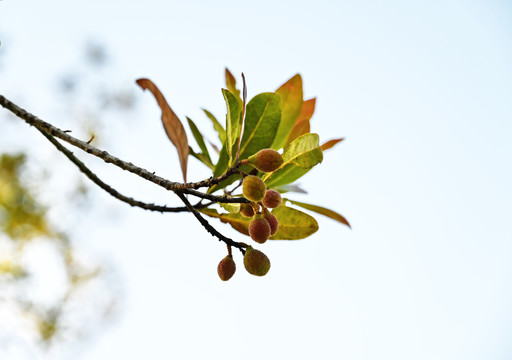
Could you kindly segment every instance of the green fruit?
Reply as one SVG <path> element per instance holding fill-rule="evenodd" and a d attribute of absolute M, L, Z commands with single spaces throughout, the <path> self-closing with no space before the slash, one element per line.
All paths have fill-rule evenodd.
<path fill-rule="evenodd" d="M 263 276 L 267 274 L 270 268 L 270 261 L 268 257 L 262 252 L 258 250 L 253 249 L 252 247 L 247 247 L 244 257 L 244 265 L 247 271 L 251 274 L 257 276 Z"/>
<path fill-rule="evenodd" d="M 236 270 L 236 265 L 231 255 L 228 255 L 223 259 L 219 262 L 217 270 L 219 276 L 222 281 L 226 281 L 230 279 L 234 274 Z"/>
<path fill-rule="evenodd" d="M 260 215 L 256 215 L 250 223 L 248 230 L 249 234 L 253 240 L 261 244 L 267 241 L 270 236 L 271 232 L 271 228 L 269 222 L 264 218 Z"/>
<path fill-rule="evenodd" d="M 270 149 L 263 149 L 258 152 L 247 159 L 249 163 L 258 170 L 264 172 L 272 172 L 278 169 L 283 163 L 283 159 L 281 155 L 277 151 Z"/>
<path fill-rule="evenodd" d="M 244 178 L 243 183 L 243 195 L 249 200 L 253 202 L 260 202 L 263 198 L 266 192 L 266 186 L 264 182 L 258 177 L 253 175 L 249 175 Z"/>
<path fill-rule="evenodd" d="M 240 206 L 240 214 L 245 217 L 251 218 L 255 215 L 254 210 L 251 204 L 243 203 Z"/>
<path fill-rule="evenodd" d="M 278 229 L 279 224 L 277 218 L 271 213 L 268 210 L 264 209 L 263 214 L 264 219 L 269 223 L 270 227 L 270 236 L 272 236 L 276 234 Z"/>
<path fill-rule="evenodd" d="M 267 190 L 264 197 L 262 201 L 263 205 L 267 207 L 268 208 L 275 208 L 281 205 L 282 202 L 282 198 L 279 192 L 275 190 Z"/>

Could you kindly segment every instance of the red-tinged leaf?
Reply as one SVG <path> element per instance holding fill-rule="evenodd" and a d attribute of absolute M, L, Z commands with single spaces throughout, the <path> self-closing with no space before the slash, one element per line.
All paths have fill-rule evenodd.
<path fill-rule="evenodd" d="M 284 147 L 285 150 L 291 142 L 297 138 L 302 135 L 310 132 L 310 124 L 309 120 L 304 120 L 295 124 L 290 133 L 283 147 Z"/>
<path fill-rule="evenodd" d="M 311 98 L 313 99 L 305 100 L 303 103 L 298 117 L 296 123 L 307 120 L 308 121 L 311 119 L 314 113 L 316 104 L 316 98 Z"/>
<path fill-rule="evenodd" d="M 319 147 L 323 150 L 321 151 L 325 151 L 331 148 L 338 143 L 344 140 L 344 138 L 340 138 L 336 139 L 333 139 L 326 142 Z"/>
<path fill-rule="evenodd" d="M 303 102 L 303 98 L 302 79 L 300 74 L 296 74 L 277 89 L 275 92 L 281 96 L 281 119 L 276 136 L 272 145 L 272 148 L 277 150 L 283 147 L 284 144 L 300 113 Z"/>
<path fill-rule="evenodd" d="M 310 120 L 313 115 L 315 110 L 316 98 L 312 98 L 303 102 L 301 109 L 296 121 L 287 138 L 283 146 L 285 150 L 291 142 L 297 138 L 302 135 L 310 132 Z"/>
<path fill-rule="evenodd" d="M 187 165 L 189 150 L 189 146 L 185 130 L 180 120 L 168 104 L 164 96 L 155 84 L 150 79 L 142 78 L 135 81 L 144 90 L 149 89 L 155 98 L 162 112 L 161 118 L 165 130 L 168 137 L 177 149 L 184 180 L 186 183 Z"/>
<path fill-rule="evenodd" d="M 300 202 L 288 199 L 283 199 L 283 201 L 288 201 L 295 205 L 299 206 L 303 208 L 320 214 L 330 218 L 339 222 L 351 228 L 351 227 L 348 221 L 340 214 L 332 210 L 319 206 Z"/>
<path fill-rule="evenodd" d="M 236 87 L 236 80 L 232 73 L 230 72 L 228 68 L 225 68 L 225 76 L 226 86 L 231 93 L 232 93 L 238 97 L 240 97 L 240 92 Z"/>

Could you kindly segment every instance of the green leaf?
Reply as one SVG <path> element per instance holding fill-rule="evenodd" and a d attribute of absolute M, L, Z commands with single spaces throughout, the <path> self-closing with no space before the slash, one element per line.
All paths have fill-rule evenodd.
<path fill-rule="evenodd" d="M 213 171 L 215 168 L 215 167 L 209 158 L 207 157 L 202 153 L 196 153 L 190 146 L 189 149 L 189 154 L 207 166 Z"/>
<path fill-rule="evenodd" d="M 240 159 L 245 159 L 262 149 L 270 147 L 273 141 L 278 128 L 281 116 L 280 99 L 279 95 L 272 93 L 262 93 L 251 99 L 247 105 L 244 129 L 240 150 Z"/>
<path fill-rule="evenodd" d="M 226 145 L 225 143 L 219 154 L 219 158 L 214 171 L 213 176 L 216 177 L 221 176 L 228 168 L 228 162 L 229 160 L 226 149 Z M 238 179 L 240 179 L 240 174 L 234 174 L 225 180 L 216 185 L 210 187 L 207 191 L 207 193 L 212 193 L 228 186 Z M 244 170 L 242 166 L 242 170 Z"/>
<path fill-rule="evenodd" d="M 308 133 L 301 136 L 293 141 L 283 154 L 283 165 L 278 169 L 272 173 L 264 175 L 262 179 L 266 182 L 267 187 L 272 188 L 291 183 L 298 179 L 308 172 L 311 168 L 323 160 L 323 153 L 319 146 L 319 138 L 317 134 Z"/>
<path fill-rule="evenodd" d="M 240 209 L 240 204 L 238 203 L 219 203 L 220 206 L 224 209 L 230 213 L 234 214 L 239 213 Z"/>
<path fill-rule="evenodd" d="M 282 205 L 272 210 L 272 212 L 279 222 L 278 230 L 276 234 L 269 239 L 274 240 L 296 240 L 305 238 L 311 235 L 317 231 L 319 227 L 317 221 L 311 216 L 296 209 Z"/>
<path fill-rule="evenodd" d="M 205 143 L 202 135 L 193 121 L 188 117 L 186 117 L 190 128 L 197 143 L 205 157 L 208 159 L 210 164 L 212 163 L 208 150 Z"/>
<path fill-rule="evenodd" d="M 217 177 L 221 175 L 226 171 L 228 167 L 228 163 L 229 159 L 226 148 L 226 147 L 225 143 L 219 154 L 219 158 L 217 164 L 216 164 L 213 176 Z"/>
<path fill-rule="evenodd" d="M 295 184 L 287 184 L 289 185 L 277 186 L 279 187 L 274 187 L 274 191 L 275 190 L 282 194 L 284 193 L 291 192 L 306 194 L 307 194 L 307 191 L 301 188 L 299 185 Z"/>
<path fill-rule="evenodd" d="M 239 136 L 241 123 L 241 118 L 242 110 L 239 101 L 236 96 L 226 89 L 221 89 L 226 102 L 227 107 L 226 124 L 226 149 L 229 161 L 228 160 L 228 164 L 231 164 L 235 156 L 233 152 L 235 145 Z"/>
<path fill-rule="evenodd" d="M 279 207 L 274 209 L 272 212 L 278 220 L 279 224 L 278 232 L 270 240 L 296 240 L 306 238 L 318 230 L 318 223 L 313 217 L 305 213 L 295 209 L 282 205 Z M 214 209 L 205 208 L 198 210 L 208 216 L 220 219 L 221 222 L 230 224 L 233 228 L 243 234 L 248 235 L 248 228 L 252 219 L 244 217 L 238 213 L 221 214 Z"/>
<path fill-rule="evenodd" d="M 302 79 L 299 73 L 297 74 L 279 87 L 275 92 L 281 96 L 281 121 L 276 136 L 272 145 L 272 148 L 277 150 L 283 147 L 286 140 L 300 113 L 303 101 Z"/>
<path fill-rule="evenodd" d="M 222 144 L 224 144 L 226 137 L 226 132 L 224 128 L 218 121 L 212 113 L 205 109 L 202 109 L 210 120 L 212 121 L 214 129 L 217 131 L 220 140 Z"/>
<path fill-rule="evenodd" d="M 319 206 L 300 202 L 288 199 L 283 199 L 283 201 L 288 201 L 295 205 L 302 207 L 306 209 L 320 214 L 330 218 L 343 224 L 351 228 L 350 224 L 349 223 L 344 216 L 332 210 Z"/>

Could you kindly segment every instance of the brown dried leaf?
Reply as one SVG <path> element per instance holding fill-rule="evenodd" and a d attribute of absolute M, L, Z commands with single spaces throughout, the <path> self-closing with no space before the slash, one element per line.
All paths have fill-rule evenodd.
<path fill-rule="evenodd" d="M 164 128 L 168 137 L 177 149 L 184 180 L 186 183 L 187 165 L 189 150 L 189 146 L 185 130 L 180 120 L 168 104 L 164 96 L 155 84 L 150 79 L 142 78 L 135 81 L 144 90 L 149 89 L 155 98 L 162 112 L 162 116 L 161 117 Z"/>
<path fill-rule="evenodd" d="M 338 143 L 344 140 L 344 138 L 340 138 L 336 139 L 333 139 L 326 142 L 319 147 L 323 150 L 321 151 L 325 151 L 331 148 Z"/>

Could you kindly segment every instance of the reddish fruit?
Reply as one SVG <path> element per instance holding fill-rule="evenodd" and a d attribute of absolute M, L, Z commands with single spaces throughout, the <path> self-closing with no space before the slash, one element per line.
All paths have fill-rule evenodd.
<path fill-rule="evenodd" d="M 255 215 L 254 210 L 251 204 L 243 203 L 240 206 L 240 214 L 245 217 L 251 218 Z"/>
<path fill-rule="evenodd" d="M 266 192 L 266 186 L 264 182 L 258 177 L 253 175 L 249 175 L 244 178 L 243 183 L 243 195 L 249 200 L 253 202 L 260 202 L 263 198 Z"/>
<path fill-rule="evenodd" d="M 282 201 L 282 198 L 279 192 L 275 190 L 267 190 L 265 195 L 262 201 L 263 205 L 267 207 L 268 208 L 275 208 L 281 205 Z"/>
<path fill-rule="evenodd" d="M 247 159 L 249 163 L 258 170 L 264 172 L 272 172 L 278 169 L 283 163 L 283 159 L 281 155 L 277 151 L 270 149 L 263 149 L 258 152 Z"/>
<path fill-rule="evenodd" d="M 230 279 L 234 274 L 236 270 L 236 265 L 231 255 L 228 255 L 223 259 L 219 262 L 217 270 L 218 270 L 218 274 L 220 278 L 222 281 L 226 281 Z"/>
<path fill-rule="evenodd" d="M 271 213 L 267 210 L 265 209 L 263 212 L 263 216 L 265 220 L 269 223 L 271 231 L 270 232 L 270 236 L 272 236 L 276 234 L 278 229 L 279 224 L 277 218 Z"/>
<path fill-rule="evenodd" d="M 244 257 L 244 265 L 247 271 L 251 274 L 257 276 L 263 276 L 267 274 L 270 268 L 270 262 L 268 257 L 262 252 L 251 247 L 247 247 Z"/>
<path fill-rule="evenodd" d="M 261 244 L 267 241 L 270 236 L 271 232 L 271 228 L 269 222 L 260 215 L 256 215 L 250 223 L 248 228 L 249 234 L 253 240 Z"/>

